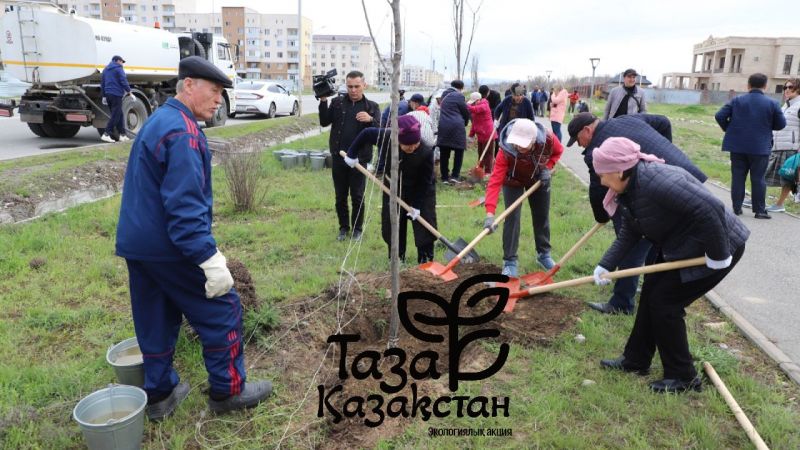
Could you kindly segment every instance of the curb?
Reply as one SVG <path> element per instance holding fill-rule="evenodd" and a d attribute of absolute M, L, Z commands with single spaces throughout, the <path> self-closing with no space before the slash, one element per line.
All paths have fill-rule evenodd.
<path fill-rule="evenodd" d="M 718 310 L 734 323 L 741 332 L 754 344 L 777 363 L 777 364 L 796 384 L 800 385 L 800 367 L 795 363 L 773 343 L 715 292 L 711 290 L 704 297 Z"/>
<path fill-rule="evenodd" d="M 733 322 L 742 334 L 743 334 L 755 345 L 775 362 L 782 371 L 796 384 L 800 386 L 800 365 L 794 362 L 762 333 L 732 307 L 720 296 L 715 291 L 711 290 L 704 297 L 713 307 L 719 311 L 727 318 Z M 559 160 L 558 164 L 574 176 L 584 185 L 589 186 L 575 171 L 564 163 Z M 729 190 L 724 187 L 712 182 L 714 186 Z M 796 218 L 793 214 L 787 214 Z"/>

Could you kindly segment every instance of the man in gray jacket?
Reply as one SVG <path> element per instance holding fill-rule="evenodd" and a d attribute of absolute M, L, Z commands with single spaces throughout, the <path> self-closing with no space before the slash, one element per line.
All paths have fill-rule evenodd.
<path fill-rule="evenodd" d="M 643 92 L 636 86 L 638 74 L 634 69 L 626 69 L 623 74 L 623 85 L 614 88 L 610 91 L 603 115 L 603 120 L 606 120 L 628 114 L 646 113 L 646 104 Z"/>

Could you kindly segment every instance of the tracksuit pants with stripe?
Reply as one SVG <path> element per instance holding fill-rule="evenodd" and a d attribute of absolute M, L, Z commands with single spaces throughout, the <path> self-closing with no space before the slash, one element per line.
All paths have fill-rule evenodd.
<path fill-rule="evenodd" d="M 199 266 L 186 262 L 161 262 L 141 261 L 126 259 L 128 266 L 132 312 L 137 339 L 143 355 L 145 378 L 144 390 L 153 398 L 167 397 L 179 382 L 179 377 L 173 366 L 174 352 L 183 316 L 187 319 L 201 340 L 210 389 L 214 394 L 235 395 L 241 393 L 246 379 L 242 337 L 242 309 L 239 296 L 234 289 L 219 297 L 211 299 L 205 297 L 205 274 Z"/>

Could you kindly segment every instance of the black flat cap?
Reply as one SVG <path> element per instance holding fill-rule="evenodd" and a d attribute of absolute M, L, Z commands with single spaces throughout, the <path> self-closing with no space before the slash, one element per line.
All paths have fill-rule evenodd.
<path fill-rule="evenodd" d="M 587 112 L 583 112 L 575 115 L 568 125 L 568 131 L 570 138 L 567 144 L 567 148 L 573 145 L 577 139 L 577 135 L 584 127 L 589 125 L 593 123 L 598 118 L 591 113 Z"/>
<path fill-rule="evenodd" d="M 191 56 L 181 60 L 179 64 L 179 72 L 178 79 L 191 78 L 200 78 L 220 84 L 225 88 L 229 88 L 233 87 L 232 81 L 217 67 L 203 58 L 196 56 Z"/>

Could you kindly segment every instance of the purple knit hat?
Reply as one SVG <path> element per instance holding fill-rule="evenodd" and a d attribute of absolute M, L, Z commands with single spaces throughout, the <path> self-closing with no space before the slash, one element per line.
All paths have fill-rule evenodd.
<path fill-rule="evenodd" d="M 420 124 L 415 117 L 408 115 L 404 115 L 399 117 L 398 118 L 398 139 L 400 144 L 408 145 L 412 145 L 420 142 L 421 137 Z"/>

